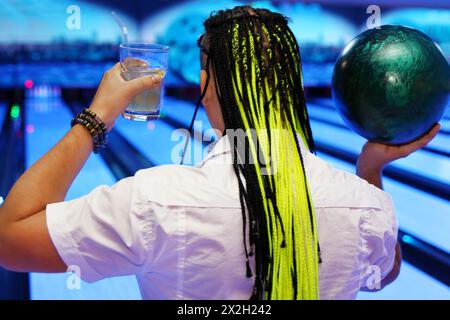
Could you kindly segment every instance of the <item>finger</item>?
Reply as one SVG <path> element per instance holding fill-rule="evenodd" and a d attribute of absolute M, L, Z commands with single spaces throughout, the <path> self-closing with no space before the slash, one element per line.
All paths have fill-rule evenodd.
<path fill-rule="evenodd" d="M 442 126 L 438 123 L 437 122 L 427 134 L 417 141 L 422 142 L 422 147 L 429 143 L 438 133 L 441 127 Z"/>
<path fill-rule="evenodd" d="M 112 73 L 116 73 L 121 71 L 121 64 L 120 62 L 116 62 L 118 63 L 114 64 L 114 66 L 110 68 L 107 72 Z"/>
<path fill-rule="evenodd" d="M 117 62 L 116 64 L 104 73 L 104 78 L 105 76 L 112 77 L 110 76 L 120 75 L 121 71 L 121 66 L 120 62 Z"/>
<path fill-rule="evenodd" d="M 162 77 L 154 75 L 156 76 L 146 76 L 127 81 L 126 84 L 133 95 L 135 95 L 147 89 L 150 89 L 159 86 L 161 82 L 161 78 Z"/>
<path fill-rule="evenodd" d="M 424 147 L 436 136 L 439 131 L 441 127 L 439 123 L 435 124 L 432 128 L 426 135 L 415 141 L 406 145 L 402 146 L 404 153 L 409 154 L 415 151 Z"/>

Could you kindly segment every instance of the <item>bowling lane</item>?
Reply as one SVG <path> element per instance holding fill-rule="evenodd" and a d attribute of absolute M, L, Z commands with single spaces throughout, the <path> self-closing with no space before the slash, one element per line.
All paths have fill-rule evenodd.
<path fill-rule="evenodd" d="M 4 103 L 0 102 L 0 135 L 1 133 L 1 132 L 5 118 L 7 117 L 7 105 Z M 5 195 L 0 194 L 0 205 L 1 205 L 3 201 L 3 196 Z"/>
<path fill-rule="evenodd" d="M 308 109 L 309 113 L 313 116 L 315 115 L 336 123 L 342 125 L 347 126 L 337 112 L 334 107 L 330 107 L 324 104 L 319 101 L 313 101 L 307 103 L 309 107 Z M 450 125 L 449 121 L 443 119 L 440 122 L 441 126 L 441 130 L 435 138 L 430 142 L 429 146 L 442 151 L 450 152 L 449 148 L 450 142 L 450 135 L 444 134 L 442 130 L 446 130 L 446 124 Z M 450 131 L 450 127 L 448 130 Z"/>
<path fill-rule="evenodd" d="M 450 121 L 450 106 L 448 106 L 445 113 L 444 114 L 444 119 L 448 121 Z"/>
<path fill-rule="evenodd" d="M 192 103 L 185 101 L 172 97 L 166 97 L 164 101 L 165 101 L 166 105 L 163 110 L 165 114 L 182 123 L 187 126 L 193 115 L 194 110 L 194 106 Z M 201 106 L 198 111 L 196 118 L 196 121 L 201 121 L 203 128 L 203 130 L 207 130 L 211 128 L 210 124 L 203 106 Z"/>
<path fill-rule="evenodd" d="M 446 213 L 450 212 L 450 202 L 444 200 L 440 198 L 418 190 L 385 177 L 385 189 L 392 195 L 397 207 L 397 211 L 401 227 L 416 235 L 424 240 L 450 252 L 450 235 L 447 231 L 450 230 L 450 216 Z M 360 146 L 355 147 L 359 142 L 357 136 L 350 132 L 314 121 L 310 121 L 315 141 L 321 141 L 330 143 L 332 141 L 333 145 L 344 150 L 355 151 L 360 150 Z M 438 165 L 434 165 L 434 162 L 428 162 L 427 167 L 432 163 L 435 170 L 441 170 Z M 440 174 L 448 174 L 449 171 L 445 171 Z"/>
<path fill-rule="evenodd" d="M 0 131 L 1 131 L 4 121 L 7 115 L 7 105 L 4 103 L 0 102 Z"/>
<path fill-rule="evenodd" d="M 376 300 L 383 299 L 450 299 L 450 289 L 444 284 L 404 261 L 403 260 L 400 274 L 396 281 L 379 292 L 360 292 L 357 299 L 372 299 Z M 394 198 L 397 211 L 397 216 L 401 222 L 404 218 L 409 218 L 406 210 L 411 210 L 424 199 L 419 199 L 416 201 L 411 201 L 413 195 L 408 193 L 408 191 L 404 192 L 404 187 L 398 183 L 389 179 L 384 179 L 385 188 L 391 193 Z M 331 164 L 336 168 L 353 173 L 355 169 L 353 165 L 336 159 L 325 154 L 319 152 L 318 156 Z M 430 211 L 424 212 L 421 219 L 414 219 L 418 228 L 422 222 L 426 225 L 424 229 L 436 227 L 429 225 L 428 221 L 433 218 L 429 216 Z M 416 233 L 414 234 L 422 236 L 422 233 Z M 444 217 L 444 211 L 440 214 Z M 447 234 L 447 244 L 449 241 Z M 446 227 L 445 231 L 449 230 Z"/>
<path fill-rule="evenodd" d="M 440 122 L 442 127 L 442 129 L 447 130 L 445 131 L 450 132 L 450 108 L 449 106 L 446 110 L 446 112 Z"/>
<path fill-rule="evenodd" d="M 119 131 L 126 139 L 153 163 L 156 165 L 165 164 L 177 164 L 180 162 L 174 160 L 178 159 L 178 154 L 179 148 L 176 146 L 182 141 L 177 134 L 172 139 L 175 129 L 179 129 L 179 127 L 169 123 L 165 118 L 156 121 L 144 122 L 137 122 L 119 118 L 116 123 L 115 129 Z M 193 108 L 192 104 L 170 97 L 166 97 L 164 101 L 164 105 L 162 114 L 185 126 L 181 128 L 186 128 L 193 115 Z M 189 149 L 191 153 L 185 157 L 185 165 L 194 164 L 202 160 L 203 148 L 200 136 L 200 141 L 191 139 L 194 143 L 193 147 Z M 197 115 L 197 122 L 193 129 L 200 133 L 211 128 L 205 113 L 202 108 Z"/>
<path fill-rule="evenodd" d="M 41 96 L 36 95 L 27 98 L 26 103 L 27 134 L 26 139 L 26 162 L 27 168 L 53 146 L 69 129 L 72 115 L 59 97 L 51 97 L 41 92 Z M 31 273 L 30 278 L 30 293 L 32 299 L 141 299 L 135 277 L 120 277 L 108 279 L 91 284 L 81 282 L 80 289 L 68 289 L 67 284 L 70 274 L 49 274 Z M 99 155 L 92 155 L 74 182 L 67 195 L 67 200 L 79 197 L 87 193 L 100 184 L 111 185 L 116 181 Z"/>
<path fill-rule="evenodd" d="M 336 108 L 335 108 L 333 99 L 327 98 L 315 98 L 308 101 L 307 104 L 309 106 L 308 111 L 315 109 L 327 110 L 332 116 L 331 118 L 337 119 L 340 123 L 344 123 L 343 121 L 337 112 Z M 450 135 L 442 133 L 445 129 L 450 133 L 450 120 L 443 117 L 440 122 L 441 126 L 442 126 L 441 131 L 437 136 L 437 137 L 430 142 L 429 146 L 437 149 L 449 152 L 450 139 Z M 450 112 L 450 107 L 446 109 L 449 114 Z"/>
<path fill-rule="evenodd" d="M 407 262 L 403 261 L 401 267 L 401 271 L 397 279 L 391 284 L 380 291 L 376 292 L 359 292 L 357 299 L 360 300 L 446 300 L 450 299 L 450 291 L 447 286 L 436 280 Z"/>
<path fill-rule="evenodd" d="M 354 152 L 359 153 L 366 140 L 353 132 L 349 130 L 326 124 L 320 123 L 314 120 L 315 118 L 324 120 L 333 123 L 346 126 L 343 121 L 336 112 L 311 105 L 308 111 L 315 125 L 320 127 L 321 130 L 313 131 L 314 137 L 320 140 L 328 138 L 324 134 L 335 134 L 337 139 L 333 139 L 333 145 L 340 147 L 345 147 L 345 149 Z M 450 158 L 445 156 L 438 155 L 424 150 L 419 150 L 406 158 L 400 159 L 392 163 L 392 167 L 396 167 L 414 172 L 444 183 L 450 183 Z M 449 146 L 450 144 L 450 137 L 442 136 L 442 140 L 449 140 L 447 146 L 447 152 L 450 152 Z M 431 162 L 433 165 L 429 166 Z"/>

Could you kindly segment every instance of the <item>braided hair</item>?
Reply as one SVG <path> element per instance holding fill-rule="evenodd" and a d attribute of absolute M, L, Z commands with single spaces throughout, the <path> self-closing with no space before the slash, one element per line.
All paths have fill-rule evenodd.
<path fill-rule="evenodd" d="M 255 283 L 251 299 L 318 299 L 318 274 L 319 250 L 316 230 L 314 208 L 312 204 L 298 139 L 301 138 L 310 151 L 314 152 L 314 145 L 304 98 L 299 47 L 285 17 L 265 9 L 257 9 L 247 6 L 239 6 L 232 9 L 215 12 L 204 22 L 205 32 L 201 45 L 203 49 L 201 59 L 203 67 L 207 72 L 212 71 L 225 125 L 225 135 L 230 141 L 233 152 L 233 167 L 238 180 L 243 222 L 243 234 L 248 278 L 253 276 L 249 261 L 250 256 L 255 256 Z M 248 134 L 244 136 L 228 133 L 243 130 Z M 247 162 L 247 153 L 251 161 Z"/>

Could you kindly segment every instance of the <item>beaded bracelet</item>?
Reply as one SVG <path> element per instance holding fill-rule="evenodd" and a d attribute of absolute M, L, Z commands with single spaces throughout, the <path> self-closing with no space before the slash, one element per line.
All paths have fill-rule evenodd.
<path fill-rule="evenodd" d="M 100 149 L 105 147 L 108 141 L 107 138 L 107 130 L 106 126 L 100 118 L 92 111 L 87 109 L 83 109 L 71 122 L 72 128 L 75 124 L 79 124 L 85 127 L 89 132 L 93 140 L 94 148 L 94 153 L 99 153 Z"/>
<path fill-rule="evenodd" d="M 98 134 L 98 138 L 100 142 L 104 139 L 106 139 L 106 134 L 104 134 L 106 131 L 106 127 L 102 121 L 94 114 L 94 115 L 90 114 L 87 109 L 84 109 L 78 116 L 80 117 L 78 118 L 85 120 L 90 123 Z"/>
<path fill-rule="evenodd" d="M 72 121 L 72 126 L 76 124 L 80 124 L 84 126 L 88 130 L 90 134 L 93 139 L 94 149 L 94 153 L 99 153 L 100 149 L 106 145 L 107 141 L 106 134 L 106 130 L 103 129 L 98 123 L 94 121 L 90 118 L 84 117 L 82 113 L 79 113 Z"/>

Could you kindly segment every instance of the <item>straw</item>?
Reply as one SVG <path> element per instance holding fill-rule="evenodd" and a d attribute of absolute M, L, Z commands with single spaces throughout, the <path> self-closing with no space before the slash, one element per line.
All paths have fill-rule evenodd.
<path fill-rule="evenodd" d="M 120 27 L 122 34 L 123 39 L 125 43 L 128 43 L 128 30 L 126 26 L 125 25 L 114 11 L 111 13 L 119 27 Z"/>

